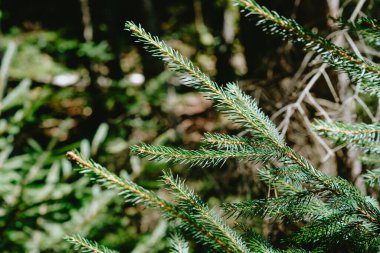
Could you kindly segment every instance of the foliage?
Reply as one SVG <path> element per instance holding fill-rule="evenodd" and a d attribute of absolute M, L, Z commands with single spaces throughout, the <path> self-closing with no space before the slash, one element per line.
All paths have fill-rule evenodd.
<path fill-rule="evenodd" d="M 174 252 L 183 253 L 187 253 L 189 252 L 189 248 L 188 244 L 180 234 L 176 233 L 170 238 L 171 250 L 171 252 L 176 253 Z"/>
<path fill-rule="evenodd" d="M 356 26 L 357 31 L 361 34 L 366 42 L 367 43 L 371 46 L 376 47 L 378 48 L 380 45 L 380 41 L 379 43 L 380 37 L 380 27 L 378 22 L 376 19 L 372 19 L 367 17 L 362 17 L 357 21 Z"/>
<path fill-rule="evenodd" d="M 247 13 L 247 15 L 257 15 L 260 19 L 256 25 L 263 27 L 263 30 L 271 34 L 276 34 L 281 36 L 284 40 L 288 40 L 303 47 L 308 50 L 315 52 L 319 56 L 326 62 L 337 69 L 345 72 L 356 82 L 365 93 L 380 96 L 379 84 L 380 69 L 375 65 L 367 61 L 352 53 L 348 52 L 344 49 L 332 43 L 328 40 L 315 33 L 309 31 L 304 28 L 295 21 L 281 16 L 275 12 L 271 11 L 252 0 L 243 0 L 241 1 L 236 1 Z M 369 30 L 368 35 L 376 38 L 375 30 Z M 375 23 L 371 23 L 375 27 L 376 27 Z"/>
<path fill-rule="evenodd" d="M 379 148 L 380 142 L 379 136 L 380 130 L 379 124 L 365 124 L 361 123 L 355 124 L 342 123 L 338 122 L 334 123 L 329 123 L 321 121 L 316 121 L 314 126 L 315 130 L 319 132 L 325 136 L 333 140 L 338 144 L 353 144 L 364 152 L 375 153 L 375 154 L 380 152 Z"/>
<path fill-rule="evenodd" d="M 67 249 L 67 245 L 62 242 L 62 237 L 67 233 L 75 233 L 88 234 L 98 223 L 93 221 L 94 217 L 100 220 L 104 217 L 103 208 L 113 202 L 110 192 L 100 191 L 98 187 L 88 187 L 88 180 L 76 177 L 72 170 L 72 165 L 61 155 L 72 147 L 79 147 L 79 143 L 71 143 L 63 148 L 61 143 L 67 138 L 68 133 L 73 127 L 74 121 L 70 119 L 51 118 L 45 119 L 38 114 L 46 105 L 46 101 L 52 98 L 54 90 L 50 87 L 34 87 L 29 79 L 24 79 L 14 88 L 6 89 L 5 97 L 1 101 L 0 156 L 1 180 L 0 201 L 1 205 L 0 224 L 1 241 L 0 246 L 3 252 L 46 250 L 53 249 L 57 251 Z M 50 136 L 39 141 L 29 136 L 24 135 L 25 131 L 37 131 L 38 127 L 48 124 L 50 125 L 44 127 Z M 100 146 L 102 142 L 99 138 L 93 142 L 95 146 Z M 98 198 L 103 201 L 94 201 Z"/>
<path fill-rule="evenodd" d="M 110 250 L 104 246 L 100 245 L 99 245 L 95 242 L 90 241 L 78 235 L 75 235 L 71 236 L 67 236 L 66 235 L 65 240 L 74 245 L 74 248 L 79 251 L 84 252 L 103 253 L 116 253 L 117 251 Z"/>
<path fill-rule="evenodd" d="M 379 162 L 377 158 L 379 154 L 380 140 L 380 125 L 377 123 L 372 124 L 356 123 L 357 124 L 338 122 L 331 122 L 315 121 L 314 126 L 314 130 L 320 134 L 332 140 L 339 145 L 350 145 L 360 150 L 362 154 L 362 159 L 366 165 L 367 164 L 374 166 L 375 168 L 362 175 L 371 187 L 378 185 L 380 174 L 378 167 L 379 166 Z M 354 29 L 358 34 L 362 36 L 364 40 L 368 45 L 376 48 L 380 42 L 379 24 L 378 24 L 377 20 L 366 17 L 361 17 L 356 23 Z"/>
<path fill-rule="evenodd" d="M 80 67 L 74 70 L 66 66 L 68 59 L 51 58 L 59 51 L 69 54 L 82 48 L 78 41 L 63 39 L 53 32 L 36 32 L 25 34 L 16 34 L 4 36 L 0 46 L 5 52 L 1 67 L 0 96 L 0 166 L 2 187 L 0 191 L 0 248 L 2 252 L 46 251 L 65 252 L 69 246 L 62 239 L 65 234 L 79 233 L 84 236 L 93 236 L 112 227 L 117 231 L 123 224 L 115 213 L 124 213 L 122 202 L 114 199 L 111 191 L 103 191 L 96 185 L 91 185 L 88 179 L 78 177 L 63 154 L 74 148 L 78 148 L 86 156 L 97 156 L 100 160 L 106 149 L 111 154 L 120 154 L 127 145 L 124 141 L 116 145 L 116 140 L 120 139 L 121 129 L 130 129 L 138 123 L 142 129 L 149 128 L 155 137 L 157 129 L 156 120 L 147 109 L 149 101 L 155 100 L 157 104 L 162 98 L 162 80 L 152 80 L 147 86 L 148 92 L 137 92 L 140 87 L 120 81 L 108 92 L 113 95 L 103 103 L 111 113 L 122 104 L 126 110 L 117 120 L 106 118 L 107 122 L 91 121 L 91 115 L 98 101 L 92 101 L 89 86 L 78 86 L 73 84 L 85 80 L 87 73 Z M 96 63 L 106 60 L 101 53 L 107 46 L 103 43 L 101 48 L 91 51 L 96 44 L 87 45 L 81 57 L 91 57 Z M 135 240 L 138 236 L 132 228 L 118 233 L 123 234 L 128 233 L 136 235 L 117 241 L 114 245 L 130 240 Z M 56 82 L 57 77 L 69 79 L 76 79 L 63 86 Z M 108 236 L 108 232 L 102 232 L 100 239 Z M 113 211 L 105 212 L 111 205 Z M 129 96 L 118 96 L 127 92 Z M 91 125 L 92 130 L 84 125 Z M 77 135 L 81 136 L 80 142 Z M 124 221 L 129 221 L 127 216 Z"/>
<path fill-rule="evenodd" d="M 333 8 L 297 0 L 294 5 L 281 1 L 267 2 L 271 9 L 299 19 L 307 26 L 313 26 L 313 32 L 253 1 L 235 0 L 236 6 L 229 0 L 207 1 L 139 1 L 132 5 L 126 1 L 79 1 L 38 2 L 26 3 L 20 10 L 18 1 L 2 1 L 0 14 L 1 32 L 0 50 L 2 58 L 0 74 L 0 184 L 0 248 L 2 252 L 68 252 L 71 243 L 74 250 L 89 252 L 113 252 L 102 245 L 124 252 L 184 252 L 223 251 L 238 252 L 377 251 L 378 208 L 375 200 L 361 195 L 352 185 L 340 178 L 328 177 L 310 164 L 324 163 L 320 169 L 332 171 L 343 163 L 348 163 L 336 172 L 346 178 L 351 162 L 362 165 L 350 156 L 344 157 L 348 149 L 358 149 L 365 174 L 349 178 L 357 184 L 364 177 L 369 187 L 358 186 L 376 199 L 380 178 L 378 148 L 378 117 L 375 113 L 378 100 L 378 87 L 377 64 L 379 43 L 377 1 L 371 1 L 364 6 L 368 17 L 358 10 L 363 1 L 346 1 L 342 6 L 342 20 L 353 10 L 360 17 L 355 23 L 351 17 L 342 30 L 328 35 L 328 40 L 315 33 L 328 34 L 325 19 Z M 289 122 L 289 130 L 285 120 L 279 124 L 280 133 L 266 115 L 277 121 L 287 107 L 286 116 L 293 105 L 278 109 L 293 100 L 306 112 L 302 116 L 309 128 L 309 118 L 321 112 L 326 121 L 315 120 L 314 127 L 320 135 L 331 139 L 339 145 L 328 153 L 338 150 L 335 157 L 318 161 L 319 149 L 313 145 L 324 140 L 310 132 L 314 138 L 308 139 L 299 131 L 300 121 L 297 114 Z M 158 55 L 178 74 L 179 78 L 137 47 L 126 42 L 118 24 L 126 19 L 143 22 L 145 27 L 167 41 L 163 42 L 132 23 L 127 24 L 148 49 Z M 244 19 L 239 20 L 239 6 L 265 30 L 298 45 L 308 51 L 304 61 L 299 58 L 304 54 L 289 45 L 264 35 Z M 330 78 L 335 104 L 319 86 L 303 92 L 301 83 L 321 77 Z M 334 89 L 344 83 L 342 76 L 326 69 L 327 63 L 350 76 L 357 89 L 351 98 L 350 88 L 335 95 Z M 373 124 L 334 122 L 329 118 L 346 120 L 345 115 L 334 109 L 359 102 L 353 119 Z M 68 153 L 85 168 L 78 169 L 94 181 L 74 173 L 63 153 L 76 148 L 81 153 Z M 355 53 L 334 45 L 335 39 L 343 36 Z M 222 117 L 208 110 L 212 100 Z M 211 101 L 206 101 L 192 91 L 194 87 Z M 240 83 L 224 83 L 237 77 L 245 79 Z M 293 150 L 300 150 L 311 160 L 306 160 Z M 287 136 L 294 149 L 288 147 L 283 137 Z M 154 181 L 163 169 L 164 175 L 161 181 Z M 62 13 L 70 13 L 71 19 L 60 18 Z M 321 110 L 312 103 L 315 95 L 317 104 L 321 103 Z M 255 97 L 255 101 L 243 93 L 240 88 Z M 114 197 L 115 190 L 127 199 Z M 102 190 L 98 183 L 113 189 Z M 135 156 L 126 151 L 130 146 Z M 103 165 L 90 161 L 89 156 Z"/>
<path fill-rule="evenodd" d="M 380 209 L 376 200 L 369 196 L 364 196 L 349 182 L 339 177 L 329 176 L 318 170 L 309 162 L 286 144 L 274 125 L 249 96 L 242 92 L 237 84 L 231 83 L 222 87 L 212 80 L 191 62 L 158 38 L 152 36 L 141 27 L 131 22 L 127 22 L 126 27 L 149 52 L 166 62 L 170 69 L 178 73 L 183 84 L 194 87 L 215 103 L 216 109 L 224 114 L 232 121 L 248 132 L 245 138 L 222 134 L 207 134 L 204 139 L 207 149 L 191 150 L 142 144 L 132 148 L 132 152 L 141 157 L 148 157 L 152 160 L 185 163 L 195 166 L 219 165 L 229 158 L 242 158 L 260 163 L 267 166 L 260 169 L 261 180 L 276 192 L 275 196 L 260 200 L 250 200 L 238 203 L 225 203 L 222 208 L 233 217 L 251 217 L 257 215 L 280 222 L 305 223 L 284 240 L 283 245 L 290 251 L 302 252 L 304 250 L 327 251 L 340 246 L 348 245 L 356 251 L 376 250 L 380 243 L 378 236 L 380 220 Z M 127 179 L 120 178 L 95 162 L 85 159 L 78 153 L 68 152 L 68 157 L 80 165 L 82 172 L 109 188 L 116 189 L 128 202 L 158 208 L 168 220 L 179 222 L 178 231 L 192 236 L 195 241 L 207 245 L 217 252 L 282 252 L 241 224 L 238 228 L 242 228 L 244 237 L 236 229 L 231 228 L 219 214 L 209 209 L 205 203 L 177 177 L 173 177 L 171 172 L 164 173 L 163 180 L 171 196 L 171 201 L 167 201 Z M 278 34 L 284 38 L 302 45 L 316 53 L 332 66 L 349 74 L 353 80 L 360 84 L 363 92 L 379 96 L 378 84 L 380 79 L 378 67 L 333 44 L 315 33 L 309 32 L 294 21 L 283 17 L 263 7 L 251 0 L 236 0 L 237 4 L 250 14 L 256 15 L 259 19 L 258 24 L 271 33 Z M 367 152 L 378 152 L 372 145 L 378 145 L 378 125 L 356 125 L 320 123 L 315 127 L 320 131 L 328 133 L 332 129 L 334 138 L 365 147 Z"/>

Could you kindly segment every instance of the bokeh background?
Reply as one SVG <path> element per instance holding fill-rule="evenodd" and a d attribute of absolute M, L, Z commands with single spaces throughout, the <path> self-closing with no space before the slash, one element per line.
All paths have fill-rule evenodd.
<path fill-rule="evenodd" d="M 378 101 L 365 97 L 357 97 L 348 103 L 345 99 L 353 97 L 354 91 L 341 75 L 329 69 L 312 86 L 305 99 L 298 103 L 304 110 L 292 111 L 286 106 L 295 103 L 320 63 L 317 58 L 279 38 L 267 35 L 257 28 L 253 17 L 242 18 L 237 7 L 227 0 L 138 0 L 68 0 L 64 1 L 30 0 L 0 0 L 0 55 L 2 60 L 0 71 L 0 252 L 67 252 L 69 245 L 63 241 L 63 235 L 77 233 L 123 252 L 165 252 L 167 245 L 166 236 L 172 228 L 155 211 L 127 204 L 112 192 L 102 189 L 77 173 L 64 155 L 68 150 L 77 149 L 119 175 L 131 178 L 139 184 L 165 195 L 159 180 L 162 171 L 168 165 L 149 162 L 130 155 L 128 147 L 141 142 L 193 148 L 198 146 L 204 132 L 240 133 L 239 128 L 229 122 L 212 108 L 212 104 L 191 88 L 181 85 L 178 78 L 159 61 L 143 50 L 124 29 L 125 21 L 130 20 L 141 24 L 147 31 L 157 35 L 190 59 L 220 84 L 236 80 L 244 90 L 254 97 L 287 138 L 290 144 L 323 170 L 333 175 L 340 175 L 356 184 L 363 191 L 367 190 L 357 175 L 366 168 L 355 160 L 355 151 L 335 147 L 311 132 L 308 119 L 322 118 L 325 112 L 333 119 L 375 122 L 379 119 Z M 169 166 L 211 205 L 217 208 L 222 202 L 263 197 L 271 192 L 259 182 L 256 171 L 261 165 L 231 161 L 219 168 L 189 168 L 182 166 Z M 372 59 L 378 59 L 379 54 L 361 48 L 360 40 L 347 31 L 342 35 L 333 19 L 339 17 L 349 19 L 360 1 L 310 0 L 276 0 L 259 2 L 287 17 L 295 18 L 302 25 L 334 40 L 344 37 L 339 43 L 349 48 L 348 38 L 352 37 L 356 47 Z M 287 228 L 260 219 L 251 221 L 265 236 L 278 243 L 287 232 Z M 362 5 L 358 17 L 364 13 L 379 19 L 379 1 L 371 0 Z M 362 100 L 366 106 L 356 106 Z M 196 252 L 204 250 L 196 247 Z"/>

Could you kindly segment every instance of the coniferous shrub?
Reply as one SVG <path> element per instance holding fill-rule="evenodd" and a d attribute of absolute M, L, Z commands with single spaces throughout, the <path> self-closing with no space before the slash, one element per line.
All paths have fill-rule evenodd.
<path fill-rule="evenodd" d="M 212 133 L 205 134 L 201 149 L 195 150 L 142 144 L 131 148 L 132 153 L 151 160 L 205 167 L 222 165 L 227 159 L 236 159 L 244 161 L 254 161 L 262 164 L 259 173 L 262 181 L 277 192 L 275 196 L 257 200 L 248 200 L 236 203 L 223 203 L 223 209 L 228 216 L 222 216 L 212 209 L 168 169 L 162 177 L 162 182 L 168 190 L 172 200 L 167 200 L 125 178 L 119 177 L 93 161 L 83 158 L 78 152 L 68 152 L 68 157 L 80 166 L 80 172 L 89 176 L 107 188 L 114 189 L 130 203 L 139 204 L 160 210 L 165 218 L 171 221 L 178 234 L 172 238 L 171 243 L 173 252 L 184 252 L 188 250 L 188 245 L 184 239 L 190 237 L 197 242 L 208 246 L 211 252 L 281 252 L 285 249 L 293 252 L 317 251 L 326 252 L 343 246 L 356 251 L 374 251 L 379 249 L 380 209 L 377 200 L 370 196 L 364 196 L 354 185 L 342 178 L 326 175 L 313 166 L 309 161 L 289 147 L 274 125 L 258 106 L 252 98 L 243 92 L 235 82 L 221 86 L 212 80 L 191 62 L 162 41 L 146 32 L 142 27 L 131 22 L 126 22 L 126 28 L 153 55 L 161 59 L 180 76 L 183 84 L 193 87 L 214 102 L 215 108 L 248 133 L 243 137 L 235 135 Z M 293 20 L 283 17 L 251 0 L 234 0 L 249 15 L 254 15 L 258 20 L 257 24 L 270 34 L 274 34 L 314 52 L 326 63 L 340 71 L 347 73 L 351 80 L 358 85 L 362 93 L 380 97 L 380 70 L 378 66 L 336 45 L 315 33 L 308 31 Z M 335 123 L 316 121 L 314 127 L 320 133 L 340 143 L 354 145 L 363 152 L 363 157 L 378 165 L 380 124 L 361 124 Z M 255 231 L 255 226 L 248 226 L 240 219 L 258 216 L 287 224 L 296 224 L 301 227 L 293 231 L 282 243 L 280 249 L 264 239 Z M 380 26 L 376 20 L 367 18 L 359 20 L 355 26 L 371 45 L 378 45 Z M 84 252 L 108 252 L 109 250 L 78 236 L 66 238 Z M 367 173 L 366 177 L 373 186 L 379 179 L 379 170 L 375 169 Z M 236 219 L 237 225 L 231 228 L 226 222 L 227 217 Z"/>

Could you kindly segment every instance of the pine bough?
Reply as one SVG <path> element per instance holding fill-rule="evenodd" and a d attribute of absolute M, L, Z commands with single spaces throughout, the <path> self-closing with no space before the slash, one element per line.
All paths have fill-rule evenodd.
<path fill-rule="evenodd" d="M 343 243 L 361 251 L 378 249 L 380 245 L 380 209 L 377 201 L 368 196 L 363 196 L 352 184 L 341 178 L 328 176 L 315 168 L 305 159 L 288 146 L 268 117 L 264 114 L 253 99 L 240 90 L 237 84 L 231 82 L 223 88 L 213 81 L 191 62 L 162 41 L 146 32 L 142 27 L 128 21 L 125 26 L 150 53 L 166 62 L 170 69 L 178 73 L 183 84 L 192 86 L 214 102 L 216 109 L 227 116 L 231 121 L 240 125 L 242 129 L 249 132 L 249 138 L 222 134 L 206 134 L 200 150 L 189 150 L 161 146 L 141 145 L 132 147 L 132 152 L 141 157 L 148 157 L 150 160 L 183 163 L 193 166 L 217 166 L 231 158 L 261 162 L 264 166 L 260 171 L 261 179 L 269 186 L 278 192 L 278 196 L 260 200 L 249 200 L 244 202 L 223 204 L 224 211 L 234 217 L 250 217 L 258 215 L 270 219 L 295 223 L 302 222 L 306 224 L 293 234 L 285 241 L 289 252 L 304 252 L 304 247 L 308 250 L 325 251 Z M 209 246 L 213 252 L 284 252 L 263 239 L 251 229 L 240 224 L 234 229 L 228 226 L 222 218 L 205 203 L 177 177 L 173 176 L 169 171 L 165 172 L 162 181 L 173 197 L 172 203 L 167 201 L 127 179 L 120 178 L 93 161 L 84 159 L 78 153 L 69 152 L 68 157 L 80 166 L 81 173 L 86 174 L 108 188 L 115 189 L 129 202 L 159 209 L 166 218 L 177 224 L 178 235 L 171 238 L 172 252 L 187 252 L 189 246 L 180 234 L 190 235 L 198 242 Z M 359 84 L 364 93 L 380 96 L 380 71 L 378 67 L 352 54 L 314 33 L 308 31 L 293 20 L 287 19 L 261 6 L 252 0 L 235 0 L 248 15 L 256 15 L 259 19 L 258 23 L 264 30 L 314 51 L 326 62 L 339 70 L 347 72 L 351 78 Z M 379 153 L 379 125 L 332 123 L 317 121 L 314 126 L 317 131 L 337 141 L 354 145 L 360 148 L 374 160 Z M 379 26 L 373 19 L 359 20 L 358 27 L 372 44 L 379 42 Z M 80 237 L 69 237 L 68 240 L 86 252 L 109 252 L 109 250 Z M 374 170 L 370 176 L 378 179 L 379 171 Z"/>

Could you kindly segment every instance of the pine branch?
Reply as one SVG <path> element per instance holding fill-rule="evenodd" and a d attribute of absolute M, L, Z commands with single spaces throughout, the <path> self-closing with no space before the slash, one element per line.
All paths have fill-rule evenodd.
<path fill-rule="evenodd" d="M 380 124 L 365 124 L 361 123 L 353 124 L 342 123 L 338 122 L 330 123 L 317 120 L 313 125 L 313 129 L 321 135 L 330 138 L 338 144 L 353 144 L 365 152 L 376 153 L 380 153 Z"/>
<path fill-rule="evenodd" d="M 302 46 L 309 50 L 313 51 L 320 55 L 324 61 L 339 70 L 346 72 L 352 79 L 361 84 L 361 89 L 365 92 L 374 95 L 380 96 L 380 70 L 378 66 L 375 66 L 363 59 L 339 47 L 315 33 L 308 31 L 294 20 L 286 18 L 261 6 L 255 0 L 235 0 L 236 4 L 242 7 L 247 13 L 247 15 L 257 15 L 259 18 L 257 25 L 262 27 L 263 30 L 271 34 L 279 34 L 284 40 L 288 40 L 294 43 Z"/>
<path fill-rule="evenodd" d="M 229 84 L 227 90 L 222 89 L 206 75 L 199 70 L 193 63 L 186 59 L 177 51 L 168 46 L 157 38 L 152 36 L 141 27 L 136 25 L 132 22 L 126 22 L 125 29 L 133 33 L 131 34 L 139 39 L 137 40 L 145 44 L 145 49 L 168 64 L 169 68 L 181 75 L 180 76 L 183 84 L 193 86 L 208 97 L 215 102 L 218 109 L 236 122 L 241 123 L 246 129 L 255 133 L 259 133 L 267 142 L 277 146 L 285 146 L 284 141 L 276 131 L 272 129 L 276 129 L 270 121 L 258 108 L 253 100 L 247 101 L 248 97 L 242 97 L 238 90 L 237 86 L 233 84 Z M 249 105 L 254 107 L 248 108 L 245 106 Z M 249 114 L 246 112 L 254 112 Z"/>
<path fill-rule="evenodd" d="M 212 166 L 223 164 L 226 160 L 231 158 L 249 160 L 261 161 L 266 162 L 277 155 L 273 150 L 262 149 L 232 150 L 210 150 L 206 149 L 192 150 L 187 150 L 179 148 L 172 148 L 164 146 L 155 146 L 144 144 L 137 146 L 131 146 L 131 152 L 141 157 L 149 157 L 150 160 L 180 163 L 183 164 L 189 164 L 192 166 L 199 166 L 204 167 L 214 165 Z"/>
<path fill-rule="evenodd" d="M 187 188 L 184 184 L 178 177 L 174 178 L 170 172 L 164 172 L 163 180 L 165 183 L 173 193 L 178 202 L 179 206 L 197 220 L 199 223 L 204 224 L 207 230 L 215 235 L 235 252 L 249 252 L 248 248 L 240 237 L 227 225 L 224 222 L 214 211 L 210 210 L 204 202 L 191 190 Z"/>
<path fill-rule="evenodd" d="M 189 251 L 189 246 L 188 244 L 182 236 L 178 233 L 174 233 L 170 238 L 169 240 L 170 246 L 170 253 L 188 253 Z"/>
<path fill-rule="evenodd" d="M 98 244 L 97 242 L 91 241 L 79 235 L 73 235 L 71 236 L 66 236 L 64 239 L 68 242 L 74 245 L 74 249 L 81 252 L 87 253 L 117 253 L 117 251 L 115 251 L 111 250 L 104 246 Z"/>

